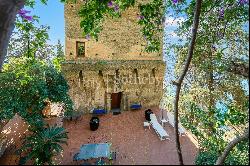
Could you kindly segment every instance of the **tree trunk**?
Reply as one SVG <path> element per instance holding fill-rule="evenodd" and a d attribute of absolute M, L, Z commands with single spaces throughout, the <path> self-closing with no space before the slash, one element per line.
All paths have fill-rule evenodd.
<path fill-rule="evenodd" d="M 222 154 L 217 160 L 215 165 L 221 165 L 225 162 L 226 158 L 229 154 L 232 149 L 239 143 L 244 140 L 247 140 L 249 137 L 249 129 L 250 128 L 246 129 L 245 133 L 242 135 L 232 140 L 226 147 L 223 153 Z"/>
<path fill-rule="evenodd" d="M 179 100 L 182 83 L 190 65 L 193 55 L 194 48 L 198 29 L 200 13 L 201 9 L 202 0 L 196 0 L 196 5 L 194 15 L 193 25 L 191 42 L 190 42 L 187 59 L 184 66 L 183 71 L 178 81 L 174 82 L 173 82 L 176 86 L 176 92 L 174 104 L 174 113 L 175 129 L 175 133 L 176 145 L 179 161 L 180 165 L 183 165 L 183 161 L 182 154 L 180 146 L 179 134 L 178 129 L 178 107 Z"/>
<path fill-rule="evenodd" d="M 6 55 L 8 46 L 12 31 L 14 30 L 14 25 L 16 16 L 19 10 L 24 7 L 24 1 L 26 0 L 0 0 L 0 72 L 2 69 L 3 63 Z"/>

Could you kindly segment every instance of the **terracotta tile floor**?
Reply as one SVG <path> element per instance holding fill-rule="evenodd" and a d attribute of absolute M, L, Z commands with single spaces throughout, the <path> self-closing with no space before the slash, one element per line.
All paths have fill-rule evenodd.
<path fill-rule="evenodd" d="M 123 112 L 118 115 L 113 115 L 111 114 L 100 116 L 100 125 L 97 131 L 90 131 L 89 126 L 89 121 L 91 116 L 87 115 L 83 117 L 80 121 L 75 122 L 65 123 L 64 126 L 69 132 L 68 146 L 64 146 L 64 151 L 62 155 L 61 160 L 58 156 L 58 161 L 62 164 L 77 164 L 72 161 L 73 155 L 78 152 L 81 145 L 88 143 L 95 143 L 112 142 L 112 150 L 117 151 L 117 159 L 114 164 L 124 165 L 128 164 L 132 165 L 137 164 L 149 165 L 154 164 L 178 164 L 178 160 L 176 151 L 174 135 L 174 128 L 166 123 L 165 128 L 170 136 L 170 140 L 161 141 L 155 132 L 153 128 L 148 129 L 143 127 L 143 123 L 145 119 L 144 112 L 143 110 L 138 110 L 136 111 L 129 111 Z M 180 140 L 182 146 L 184 162 L 186 164 L 194 164 L 195 154 L 196 156 L 197 151 L 196 147 L 187 136 L 182 136 Z M 158 109 L 153 109 L 153 112 L 157 115 L 161 114 Z"/>
<path fill-rule="evenodd" d="M 108 115 L 99 116 L 100 120 L 100 125 L 97 131 L 91 131 L 89 128 L 89 121 L 91 117 L 90 115 L 83 116 L 81 120 L 64 123 L 64 127 L 67 129 L 69 138 L 68 145 L 63 145 L 64 151 L 61 155 L 55 158 L 57 164 L 63 164 L 72 165 L 79 164 L 79 162 L 73 162 L 73 155 L 78 152 L 82 144 L 91 143 L 96 143 L 111 142 L 112 146 L 111 149 L 117 152 L 117 161 L 113 164 L 120 165 L 153 165 L 174 165 L 178 164 L 178 159 L 176 151 L 174 135 L 174 128 L 166 123 L 165 128 L 170 136 L 170 140 L 161 141 L 155 132 L 153 128 L 148 129 L 143 127 L 143 123 L 145 119 L 143 110 L 139 110 L 135 111 L 126 111 L 118 115 L 106 114 Z M 198 150 L 194 143 L 190 140 L 188 136 L 182 136 L 180 139 L 183 154 L 184 164 L 194 164 L 195 157 Z M 153 111 L 156 115 L 160 115 L 159 109 L 153 109 Z M 0 164 L 4 164 L 3 159 L 4 157 L 7 161 L 8 156 L 5 155 L 0 161 Z M 13 163 L 14 162 L 8 162 L 8 164 Z"/>

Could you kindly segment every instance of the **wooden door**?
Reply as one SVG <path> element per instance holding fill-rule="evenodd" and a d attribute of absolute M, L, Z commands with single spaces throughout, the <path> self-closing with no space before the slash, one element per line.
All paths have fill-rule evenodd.
<path fill-rule="evenodd" d="M 121 92 L 119 93 L 112 93 L 111 96 L 111 100 L 112 98 L 111 103 L 111 109 L 115 109 L 120 108 L 121 98 Z"/>

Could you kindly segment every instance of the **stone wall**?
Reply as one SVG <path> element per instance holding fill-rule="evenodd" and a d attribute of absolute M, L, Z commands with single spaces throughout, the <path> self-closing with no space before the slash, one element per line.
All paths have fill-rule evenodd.
<path fill-rule="evenodd" d="M 121 106 L 121 110 L 129 110 L 129 106 L 134 103 L 141 103 L 143 107 L 158 106 L 162 95 L 162 85 L 164 76 L 165 64 L 163 61 L 121 61 L 91 61 L 82 63 L 78 63 L 73 61 L 69 62 L 69 61 L 63 64 L 63 71 L 71 89 L 70 90 L 70 94 L 75 104 L 75 108 L 83 111 L 87 113 L 93 108 L 104 108 L 110 111 L 111 107 L 111 94 L 114 93 L 122 92 Z"/>
<path fill-rule="evenodd" d="M 165 70 L 165 64 L 162 59 L 162 50 L 158 53 L 146 53 L 145 51 L 146 41 L 140 31 L 140 27 L 137 22 L 139 13 L 138 6 L 139 3 L 145 3 L 152 0 L 137 0 L 135 7 L 130 8 L 122 13 L 122 17 L 117 19 L 105 18 L 103 25 L 103 29 L 99 36 L 98 42 L 93 39 L 88 40 L 82 35 L 82 31 L 80 27 L 80 19 L 77 14 L 80 7 L 80 3 L 74 4 L 65 4 L 65 8 L 66 52 L 66 62 L 62 64 L 62 70 L 67 80 L 70 87 L 70 91 L 69 93 L 74 103 L 75 108 L 89 114 L 91 109 L 100 107 L 109 110 L 110 112 L 112 99 L 111 95 L 114 93 L 122 93 L 120 109 L 124 111 L 129 110 L 130 104 L 139 103 L 145 108 L 149 107 L 158 106 L 162 96 L 163 86 L 163 81 Z M 85 42 L 85 56 L 80 58 L 76 56 L 77 52 L 77 42 Z M 79 2 L 84 3 L 82 0 L 78 0 Z"/>
<path fill-rule="evenodd" d="M 87 40 L 83 35 L 82 31 L 80 27 L 80 19 L 78 16 L 78 12 L 80 7 L 79 3 L 77 4 L 65 4 L 65 23 L 66 37 L 65 41 L 66 45 L 66 56 L 67 60 L 83 60 L 90 59 L 94 60 L 98 59 L 115 60 L 121 59 L 122 60 L 162 60 L 162 53 L 149 53 L 145 52 L 145 48 L 147 41 L 143 37 L 142 33 L 140 32 L 141 28 L 138 24 L 138 15 L 140 14 L 137 6 L 138 2 L 132 9 L 132 7 L 122 13 L 122 18 L 105 18 L 105 21 L 103 23 L 103 29 L 100 34 L 97 42 L 95 39 Z M 85 42 L 86 55 L 82 58 L 76 57 L 76 41 Z M 143 3 L 144 3 L 148 0 L 144 0 Z"/>

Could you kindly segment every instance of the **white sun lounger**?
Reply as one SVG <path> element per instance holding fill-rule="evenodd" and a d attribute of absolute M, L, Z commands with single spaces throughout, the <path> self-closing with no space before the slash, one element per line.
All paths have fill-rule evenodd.
<path fill-rule="evenodd" d="M 169 123 L 173 126 L 172 127 L 176 126 L 174 124 L 174 116 L 171 112 L 167 112 L 168 119 Z M 178 126 L 178 130 L 180 135 L 185 135 L 186 133 L 186 131 L 184 127 L 179 123 Z"/>
<path fill-rule="evenodd" d="M 151 120 L 150 122 L 155 131 L 160 138 L 160 140 L 162 140 L 169 139 L 169 135 L 168 134 L 164 129 L 158 122 L 156 117 L 155 114 L 150 114 L 150 118 Z"/>

